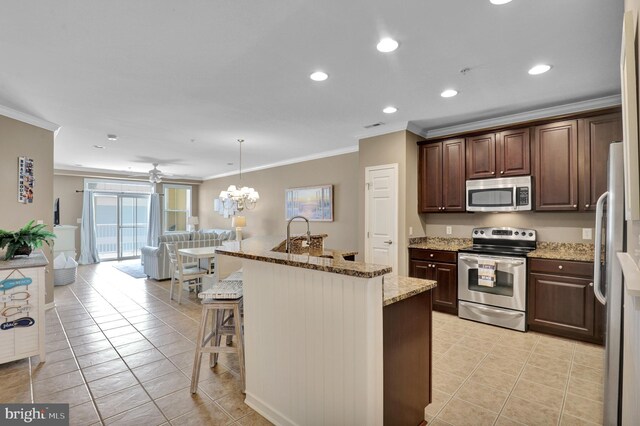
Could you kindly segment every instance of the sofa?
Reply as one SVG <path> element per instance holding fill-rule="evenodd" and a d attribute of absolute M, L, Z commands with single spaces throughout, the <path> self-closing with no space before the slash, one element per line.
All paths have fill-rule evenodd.
<path fill-rule="evenodd" d="M 167 244 L 175 244 L 177 249 L 221 246 L 224 241 L 235 239 L 235 230 L 219 229 L 212 229 L 194 232 L 174 232 L 159 236 L 156 246 L 145 246 L 141 248 L 141 254 L 144 273 L 150 278 L 157 280 L 170 279 L 170 261 L 167 249 Z"/>

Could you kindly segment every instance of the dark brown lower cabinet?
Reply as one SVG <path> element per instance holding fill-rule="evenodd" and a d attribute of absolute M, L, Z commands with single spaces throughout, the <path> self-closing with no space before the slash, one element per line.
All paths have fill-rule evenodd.
<path fill-rule="evenodd" d="M 431 344 L 432 324 L 432 290 L 383 307 L 383 347 L 384 413 L 384 426 L 401 425 L 418 425 L 424 423 L 424 409 L 431 402 L 432 376 Z"/>
<path fill-rule="evenodd" d="M 457 315 L 458 311 L 457 298 L 457 256 L 455 252 L 410 248 L 409 275 L 413 277 L 433 280 L 437 281 L 437 287 L 432 290 L 433 294 L 433 310 Z"/>
<path fill-rule="evenodd" d="M 594 343 L 603 344 L 604 340 L 603 332 L 604 308 L 595 297 L 593 287 L 593 264 L 585 262 L 565 261 L 541 259 L 530 259 L 528 290 L 528 325 L 530 330 L 537 331 Z"/>

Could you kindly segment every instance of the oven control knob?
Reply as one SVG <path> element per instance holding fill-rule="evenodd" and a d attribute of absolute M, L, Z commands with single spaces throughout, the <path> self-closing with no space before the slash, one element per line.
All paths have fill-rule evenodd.
<path fill-rule="evenodd" d="M 531 237 L 533 236 L 533 233 L 531 232 L 530 231 L 528 235 Z"/>
<path fill-rule="evenodd" d="M 481 234 L 484 234 L 484 231 L 480 231 Z"/>
<path fill-rule="evenodd" d="M 519 232 L 517 231 L 516 230 L 514 234 L 517 236 L 519 235 Z"/>
<path fill-rule="evenodd" d="M 476 230 L 475 229 L 474 234 L 478 234 L 478 231 Z"/>

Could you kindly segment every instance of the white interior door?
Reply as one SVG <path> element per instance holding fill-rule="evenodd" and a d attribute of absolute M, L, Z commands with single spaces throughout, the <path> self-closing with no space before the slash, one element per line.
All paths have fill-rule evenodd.
<path fill-rule="evenodd" d="M 369 167 L 365 169 L 366 192 L 365 199 L 365 262 L 392 266 L 394 274 L 398 272 L 398 243 L 397 239 L 398 221 L 398 164 L 391 164 Z"/>

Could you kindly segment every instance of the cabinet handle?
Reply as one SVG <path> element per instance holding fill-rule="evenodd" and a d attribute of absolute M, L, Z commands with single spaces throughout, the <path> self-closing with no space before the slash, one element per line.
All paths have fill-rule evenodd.
<path fill-rule="evenodd" d="M 573 208 L 577 208 L 577 204 L 575 204 L 574 203 Z"/>
<path fill-rule="evenodd" d="M 495 171 L 492 171 L 491 174 L 494 175 L 495 175 Z"/>
<path fill-rule="evenodd" d="M 562 270 L 564 268 L 562 267 L 564 266 L 560 265 L 559 264 L 558 269 Z"/>
<path fill-rule="evenodd" d="M 504 171 L 500 171 L 500 174 L 504 174 Z"/>
<path fill-rule="evenodd" d="M 430 257 L 434 257 L 434 254 L 430 254 Z"/>
<path fill-rule="evenodd" d="M 590 282 L 589 285 L 591 287 L 593 287 L 593 282 Z"/>
<path fill-rule="evenodd" d="M 585 208 L 589 208 L 590 204 L 585 204 Z"/>
<path fill-rule="evenodd" d="M 445 210 L 446 208 L 447 207 L 442 207 L 442 210 Z"/>

